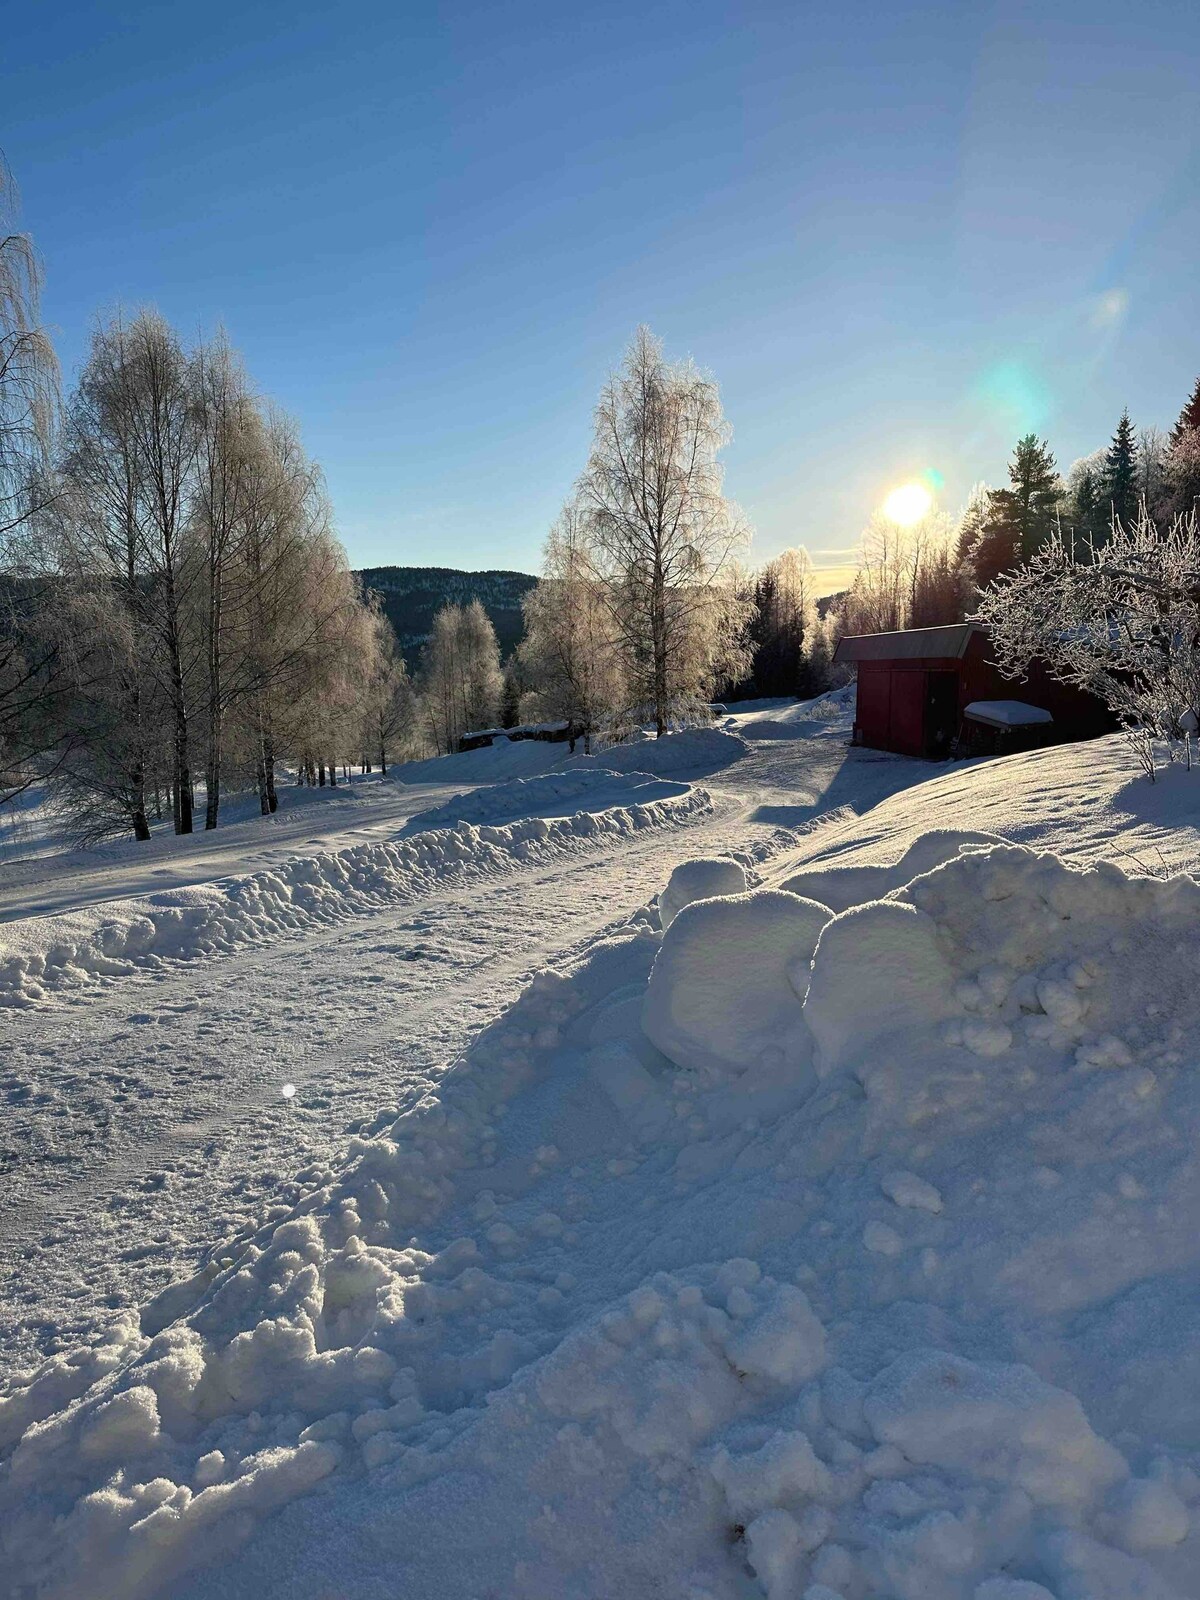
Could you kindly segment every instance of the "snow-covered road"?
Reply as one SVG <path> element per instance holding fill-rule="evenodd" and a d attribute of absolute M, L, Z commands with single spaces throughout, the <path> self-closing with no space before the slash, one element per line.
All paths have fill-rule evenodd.
<path fill-rule="evenodd" d="M 2 1018 L 0 1161 L 7 1201 L 0 1216 L 0 1353 L 8 1370 L 78 1341 L 183 1275 L 225 1235 L 295 1203 L 298 1175 L 337 1160 L 351 1131 L 383 1109 L 391 1115 L 445 1069 L 472 1036 L 506 1008 L 538 969 L 570 958 L 651 899 L 678 860 L 717 850 L 771 851 L 809 821 L 854 799 L 861 805 L 929 774 L 925 766 L 848 750 L 837 738 L 759 743 L 725 772 L 699 774 L 713 797 L 713 811 L 681 825 L 590 844 L 582 853 L 448 882 L 345 924 L 113 981 L 36 1010 Z M 406 819 L 465 787 L 459 782 L 333 802 L 343 833 L 313 804 L 264 829 L 249 821 L 185 853 L 174 840 L 157 841 L 149 858 L 64 859 L 41 893 L 57 910 L 98 903 L 105 887 L 139 894 L 167 871 L 173 886 L 396 834 Z M 27 910 L 38 877 L 26 868 L 0 897 L 8 919 Z"/>

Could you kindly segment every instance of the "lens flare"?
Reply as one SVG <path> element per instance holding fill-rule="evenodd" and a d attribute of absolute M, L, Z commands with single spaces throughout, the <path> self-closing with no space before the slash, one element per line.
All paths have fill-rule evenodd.
<path fill-rule="evenodd" d="M 911 526 L 923 519 L 932 508 L 933 500 L 929 490 L 920 483 L 912 482 L 897 487 L 886 498 L 883 504 L 883 513 L 889 520 L 902 526 Z"/>

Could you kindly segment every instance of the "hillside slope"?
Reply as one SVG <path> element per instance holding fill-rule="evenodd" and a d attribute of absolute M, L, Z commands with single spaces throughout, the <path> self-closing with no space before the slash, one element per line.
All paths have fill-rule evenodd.
<path fill-rule="evenodd" d="M 478 598 L 495 627 L 502 654 L 506 658 L 519 642 L 523 632 L 521 602 L 526 593 L 536 585 L 537 579 L 526 573 L 498 570 L 472 572 L 436 567 L 385 566 L 363 569 L 357 573 L 365 588 L 378 592 L 410 670 L 417 664 L 421 647 L 430 634 L 435 613 L 447 604 L 465 605 Z"/>

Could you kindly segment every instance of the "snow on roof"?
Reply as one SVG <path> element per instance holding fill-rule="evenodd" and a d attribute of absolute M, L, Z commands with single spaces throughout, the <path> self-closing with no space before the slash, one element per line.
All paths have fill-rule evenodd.
<path fill-rule="evenodd" d="M 834 656 L 835 663 L 897 659 L 948 658 L 962 659 L 972 635 L 979 630 L 971 622 L 952 625 L 843 637 L 838 643 Z"/>
<path fill-rule="evenodd" d="M 989 726 L 1004 728 L 1048 724 L 1054 721 L 1051 713 L 1045 709 L 1015 700 L 973 701 L 965 707 L 964 716 Z"/>

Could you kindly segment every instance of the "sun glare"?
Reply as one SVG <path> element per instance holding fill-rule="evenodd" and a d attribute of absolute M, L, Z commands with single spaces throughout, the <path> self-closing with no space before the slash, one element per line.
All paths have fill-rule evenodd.
<path fill-rule="evenodd" d="M 932 497 L 928 490 L 919 483 L 908 483 L 897 488 L 888 495 L 883 504 L 883 513 L 890 520 L 902 526 L 911 526 L 927 515 L 933 505 Z"/>

